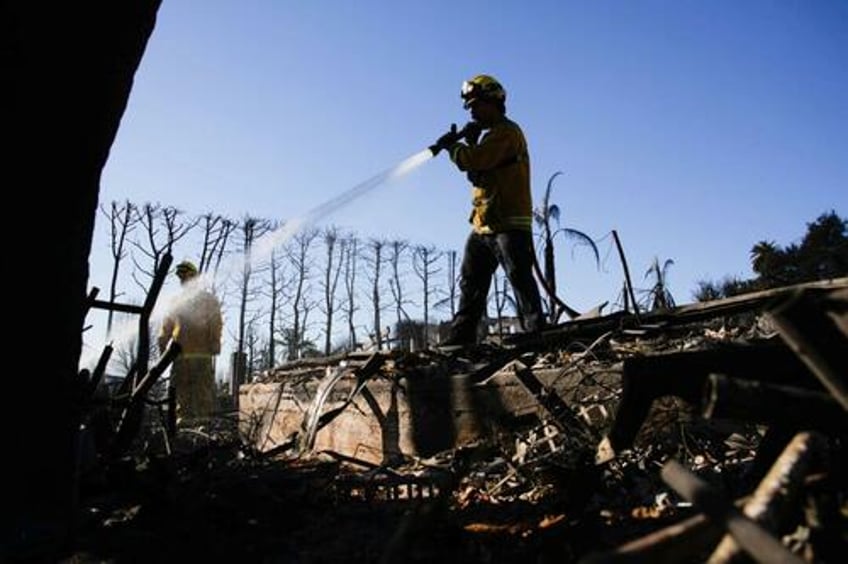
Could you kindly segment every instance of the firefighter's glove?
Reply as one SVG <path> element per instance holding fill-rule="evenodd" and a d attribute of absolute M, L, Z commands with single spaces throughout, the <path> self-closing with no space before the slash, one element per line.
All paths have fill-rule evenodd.
<path fill-rule="evenodd" d="M 456 143 L 462 138 L 462 134 L 458 132 L 456 124 L 452 124 L 450 131 L 439 137 L 435 144 L 431 145 L 429 148 L 434 157 L 443 149 L 448 149 Z"/>
<path fill-rule="evenodd" d="M 468 145 L 476 145 L 482 132 L 482 127 L 477 121 L 471 121 L 466 124 L 462 130 L 463 138 Z"/>

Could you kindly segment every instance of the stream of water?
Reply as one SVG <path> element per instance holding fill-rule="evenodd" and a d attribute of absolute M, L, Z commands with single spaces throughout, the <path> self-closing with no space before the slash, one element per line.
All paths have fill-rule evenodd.
<path fill-rule="evenodd" d="M 193 296 L 202 289 L 216 287 L 234 273 L 241 272 L 247 267 L 252 268 L 268 259 L 274 250 L 288 241 L 301 230 L 325 218 L 381 186 L 401 178 L 431 159 L 433 155 L 428 148 L 413 155 L 394 166 L 360 183 L 317 206 L 302 216 L 288 220 L 279 228 L 255 240 L 248 255 L 238 254 L 229 256 L 221 265 L 215 274 L 203 273 L 182 286 L 179 290 L 167 295 L 161 295 L 151 317 L 152 330 L 156 331 L 164 316 L 190 303 Z M 138 335 L 138 318 L 133 316 L 114 324 L 109 337 L 102 342 L 85 342 L 80 362 L 80 368 L 92 369 L 100 356 L 105 345 L 110 343 L 115 350 L 126 349 Z M 155 346 L 156 339 L 152 337 L 150 346 Z"/>

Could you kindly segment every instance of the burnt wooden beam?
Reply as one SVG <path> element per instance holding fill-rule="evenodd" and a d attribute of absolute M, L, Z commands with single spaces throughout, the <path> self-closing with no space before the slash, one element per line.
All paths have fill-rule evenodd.
<path fill-rule="evenodd" d="M 109 360 L 113 351 L 113 347 L 110 345 L 105 346 L 91 375 L 86 393 L 87 398 L 89 399 L 93 397 L 105 372 Z"/>
<path fill-rule="evenodd" d="M 848 329 L 848 288 L 823 294 L 811 291 L 799 291 L 770 311 L 771 316 L 781 336 L 790 348 L 797 354 L 812 373 L 837 400 L 844 409 L 848 412 Z"/>
<path fill-rule="evenodd" d="M 702 413 L 705 418 L 733 419 L 800 429 L 816 429 L 827 433 L 844 434 L 848 431 L 848 415 L 831 395 L 821 391 L 816 391 L 790 386 L 783 386 L 756 380 L 747 380 L 732 378 L 719 374 L 710 374 L 705 387 Z"/>
<path fill-rule="evenodd" d="M 140 314 L 143 310 L 142 306 L 99 300 L 95 299 L 91 301 L 91 307 L 95 309 L 101 309 L 110 311 L 114 311 L 133 314 Z"/>
<path fill-rule="evenodd" d="M 95 301 L 96 301 L 96 297 L 99 293 L 99 287 L 92 287 L 87 296 L 85 310 L 86 315 L 88 311 L 92 308 Z"/>
<path fill-rule="evenodd" d="M 136 385 L 136 381 L 138 365 L 138 362 L 133 362 L 124 378 L 121 381 L 117 389 L 113 395 L 113 398 L 128 398 L 132 392 Z"/>
<path fill-rule="evenodd" d="M 662 479 L 682 497 L 704 512 L 710 520 L 720 523 L 744 551 L 758 562 L 770 564 L 799 564 L 803 561 L 785 547 L 763 527 L 739 511 L 726 497 L 722 491 L 708 484 L 674 460 L 669 460 L 661 470 Z"/>
<path fill-rule="evenodd" d="M 176 436 L 177 426 L 177 408 L 176 387 L 171 383 L 170 383 L 167 390 L 167 396 L 166 400 L 167 404 L 167 414 L 166 422 L 167 436 L 172 437 Z"/>
<path fill-rule="evenodd" d="M 629 358 L 624 361 L 622 376 L 622 398 L 619 404 L 612 427 L 605 442 L 610 448 L 611 455 L 632 445 L 647 415 L 654 400 L 664 396 L 676 396 L 695 406 L 700 405 L 707 378 L 711 373 L 721 373 L 733 378 L 748 378 L 752 375 L 762 375 L 763 379 L 776 384 L 790 384 L 817 389 L 821 388 L 813 378 L 805 377 L 807 370 L 794 353 L 783 344 L 730 345 L 702 351 L 694 351 Z M 609 453 L 602 457 L 599 451 L 597 462 L 602 463 L 609 459 Z"/>
<path fill-rule="evenodd" d="M 131 397 L 131 401 L 141 397 L 145 397 L 164 372 L 179 355 L 182 349 L 179 343 L 172 341 L 167 348 L 158 361 L 139 382 L 133 391 Z"/>
<path fill-rule="evenodd" d="M 530 393 L 536 400 L 553 418 L 559 425 L 578 433 L 588 441 L 595 441 L 595 435 L 592 429 L 580 418 L 574 412 L 558 394 L 544 385 L 528 366 L 519 361 L 512 363 L 513 372 L 517 379 Z"/>
<path fill-rule="evenodd" d="M 122 413 L 116 429 L 115 439 L 111 448 L 112 455 L 117 456 L 121 454 L 128 448 L 138 432 L 143 413 L 144 401 L 150 389 L 181 352 L 181 346 L 172 340 L 168 347 L 159 360 L 141 380 L 130 393 L 127 404 Z"/>
<path fill-rule="evenodd" d="M 703 513 L 691 517 L 629 542 L 606 552 L 593 553 L 580 560 L 580 564 L 621 564 L 634 563 L 671 564 L 695 561 L 694 556 L 704 552 L 721 540 L 723 532 L 719 525 L 711 521 Z"/>
<path fill-rule="evenodd" d="M 546 329 L 537 334 L 527 334 L 521 333 L 503 336 L 502 342 L 507 346 L 521 346 L 525 351 L 554 346 L 561 346 L 563 342 L 578 340 L 590 342 L 607 333 L 618 331 L 625 328 L 635 328 L 639 325 L 636 319 L 632 314 L 623 311 L 619 311 L 601 317 L 579 318 Z"/>
<path fill-rule="evenodd" d="M 303 358 L 286 361 L 279 365 L 274 367 L 274 371 L 278 371 L 283 373 L 297 369 L 324 368 L 330 365 L 337 365 L 343 362 L 348 366 L 359 363 L 363 364 L 374 355 L 378 355 L 388 359 L 399 357 L 404 353 L 397 351 L 387 351 L 351 351 L 336 353 L 331 355 L 311 358 Z"/>
<path fill-rule="evenodd" d="M 743 514 L 756 522 L 772 533 L 781 533 L 793 511 L 798 509 L 800 494 L 804 485 L 804 481 L 817 459 L 821 458 L 827 443 L 822 436 L 812 433 L 798 433 L 784 450 L 743 508 Z M 709 564 L 714 564 L 743 561 L 743 549 L 732 535 L 725 535 L 708 560 Z"/>
<path fill-rule="evenodd" d="M 609 551 L 591 554 L 581 560 L 581 564 L 617 564 L 649 562 L 656 564 L 671 564 L 693 561 L 714 547 L 714 556 L 733 554 L 739 546 L 733 541 L 733 548 L 724 544 L 724 539 L 733 539 L 725 534 L 720 522 L 709 518 L 701 513 L 621 545 Z M 763 524 L 771 530 L 775 530 L 773 523 L 782 523 L 797 501 L 799 489 L 806 487 L 815 461 L 823 459 L 821 450 L 826 446 L 822 436 L 802 432 L 793 438 L 752 495 L 736 501 L 733 506 L 742 508 L 742 513 Z M 721 552 L 716 554 L 720 542 Z"/>
<path fill-rule="evenodd" d="M 146 374 L 148 366 L 148 359 L 150 355 L 150 318 L 154 307 L 173 259 L 171 253 L 167 252 L 162 258 L 155 272 L 151 286 L 146 296 L 138 319 L 139 334 L 137 348 L 137 355 L 138 369 L 137 374 Z"/>
<path fill-rule="evenodd" d="M 120 390 L 121 394 L 130 393 L 137 385 L 135 379 L 137 375 L 143 375 L 147 373 L 147 366 L 150 353 L 150 318 L 172 261 L 171 253 L 166 253 L 162 258 L 154 275 L 153 281 L 142 306 L 103 301 L 91 299 L 91 307 L 95 308 L 139 315 L 138 325 L 139 335 L 137 348 L 136 361 Z"/>

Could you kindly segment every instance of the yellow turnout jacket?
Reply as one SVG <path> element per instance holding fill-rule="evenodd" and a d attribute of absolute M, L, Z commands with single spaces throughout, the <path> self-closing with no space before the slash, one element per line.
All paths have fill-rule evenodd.
<path fill-rule="evenodd" d="M 489 128 L 478 145 L 455 144 L 450 150 L 450 158 L 461 171 L 467 172 L 472 185 L 472 201 L 473 209 L 469 220 L 477 233 L 485 234 L 513 230 L 532 231 L 532 203 L 530 187 L 530 166 L 527 144 L 522 131 L 516 123 L 505 117 Z"/>
<path fill-rule="evenodd" d="M 201 290 L 180 305 L 165 318 L 162 324 L 158 342 L 160 350 L 164 350 L 168 343 L 172 339 L 181 345 L 183 356 L 194 356 L 217 355 L 220 351 L 223 323 L 220 304 L 213 294 L 205 290 Z"/>

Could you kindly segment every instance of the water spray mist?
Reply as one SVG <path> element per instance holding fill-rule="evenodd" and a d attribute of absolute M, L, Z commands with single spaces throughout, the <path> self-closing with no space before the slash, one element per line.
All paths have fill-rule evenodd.
<path fill-rule="evenodd" d="M 240 254 L 229 257 L 214 274 L 202 273 L 181 287 L 180 291 L 161 298 L 151 316 L 151 325 L 156 328 L 166 315 L 190 304 L 192 297 L 205 288 L 212 287 L 235 272 L 242 272 L 267 259 L 276 248 L 284 244 L 300 231 L 346 206 L 382 185 L 389 183 L 402 177 L 414 170 L 433 157 L 433 152 L 428 148 L 407 158 L 395 166 L 380 173 L 317 206 L 302 216 L 289 220 L 278 229 L 263 236 L 256 241 L 247 255 Z M 137 334 L 137 323 L 133 320 L 127 320 L 116 325 L 107 339 L 115 349 L 121 348 L 131 341 Z M 97 361 L 105 343 L 98 346 L 86 346 L 80 359 L 80 368 L 92 368 Z"/>

